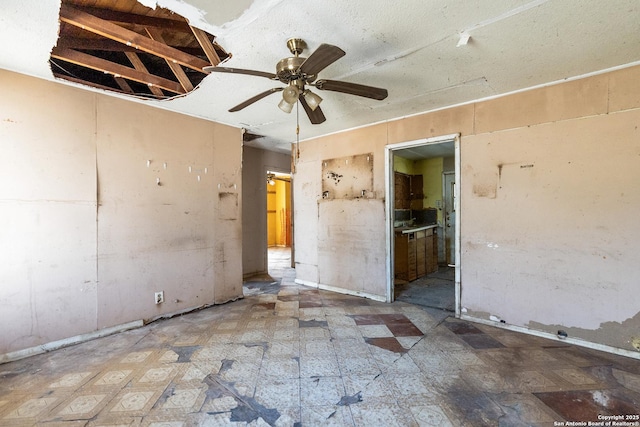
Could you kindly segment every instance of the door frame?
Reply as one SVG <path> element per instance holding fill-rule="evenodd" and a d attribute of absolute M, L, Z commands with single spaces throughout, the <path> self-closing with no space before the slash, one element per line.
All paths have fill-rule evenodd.
<path fill-rule="evenodd" d="M 448 250 L 446 241 L 448 224 L 446 212 L 447 212 L 447 202 L 445 196 L 447 191 L 446 186 L 447 186 L 446 181 L 447 176 L 453 176 L 454 182 L 457 187 L 455 172 L 443 172 L 442 174 L 443 210 L 444 208 L 443 217 L 443 241 L 444 255 L 445 261 L 447 265 L 451 265 L 447 256 L 447 252 Z M 457 214 L 456 208 L 457 200 L 455 194 L 455 186 L 454 191 L 451 195 L 453 203 L 452 209 L 456 216 Z M 455 244 L 454 249 L 452 256 L 453 259 L 456 259 Z M 455 242 L 455 219 L 452 224 L 454 227 L 454 244 Z"/>
<path fill-rule="evenodd" d="M 461 314 L 461 284 L 460 229 L 461 216 L 460 203 L 460 190 L 461 186 L 460 175 L 460 133 L 446 135 L 392 144 L 385 146 L 385 218 L 386 240 L 386 268 L 387 272 L 386 279 L 386 302 L 394 302 L 394 228 L 393 224 L 394 216 L 394 151 L 420 146 L 439 144 L 454 141 L 455 171 L 455 190 L 454 199 L 456 204 L 455 231 L 455 315 L 458 319 Z"/>
<path fill-rule="evenodd" d="M 295 268 L 295 253 L 294 246 L 295 238 L 294 231 L 295 233 L 294 222 L 294 192 L 293 190 L 294 186 L 293 182 L 294 178 L 294 174 L 291 170 L 287 170 L 283 168 L 269 166 L 265 166 L 263 176 L 266 177 L 269 172 L 273 172 L 288 175 L 290 180 L 290 196 L 289 200 L 291 208 L 291 226 L 289 231 L 291 234 L 291 244 L 290 248 L 291 254 L 291 268 Z M 264 263 L 266 271 L 264 272 L 268 273 L 269 265 L 268 252 L 269 248 L 268 237 L 268 208 L 267 204 L 268 194 L 266 189 L 266 185 L 264 185 L 265 190 L 264 199 L 264 218 L 265 222 L 264 237 L 264 241 L 265 245 L 264 250 Z"/>

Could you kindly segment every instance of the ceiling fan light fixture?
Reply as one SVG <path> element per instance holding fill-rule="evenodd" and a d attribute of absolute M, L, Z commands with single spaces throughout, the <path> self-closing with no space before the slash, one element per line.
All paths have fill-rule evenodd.
<path fill-rule="evenodd" d="M 295 85 L 293 84 L 289 84 L 283 91 L 283 98 L 287 103 L 291 104 L 295 104 L 298 100 L 300 93 L 300 92 L 299 88 Z"/>
<path fill-rule="evenodd" d="M 293 108 L 294 104 L 287 102 L 284 98 L 279 102 L 278 106 L 280 109 L 286 113 L 291 113 L 291 112 Z"/>
<path fill-rule="evenodd" d="M 318 95 L 314 93 L 309 90 L 305 90 L 303 94 L 305 100 L 313 112 L 317 108 L 322 101 L 323 99 Z"/>

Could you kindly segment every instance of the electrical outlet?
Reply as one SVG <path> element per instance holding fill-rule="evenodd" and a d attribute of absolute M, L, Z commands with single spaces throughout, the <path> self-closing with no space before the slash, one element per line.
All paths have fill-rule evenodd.
<path fill-rule="evenodd" d="M 158 292 L 155 292 L 155 304 L 160 304 L 164 302 L 164 292 L 162 291 Z"/>

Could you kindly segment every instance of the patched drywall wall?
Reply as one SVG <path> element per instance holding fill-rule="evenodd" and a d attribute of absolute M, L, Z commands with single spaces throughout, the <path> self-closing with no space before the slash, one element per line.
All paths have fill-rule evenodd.
<path fill-rule="evenodd" d="M 124 324 L 242 297 L 241 252 L 241 130 L 58 84 L 1 71 L 0 84 L 5 95 L 0 103 L 3 153 L 0 192 L 2 229 L 0 249 L 4 261 L 0 276 L 0 323 L 12 326 L 0 329 L 0 355 Z M 164 291 L 165 303 L 156 306 L 153 292 Z"/>
<path fill-rule="evenodd" d="M 376 209 L 343 208 L 348 215 L 336 216 L 328 201 L 314 205 L 322 188 L 321 159 L 371 152 L 377 160 L 383 158 L 385 145 L 460 132 L 461 138 L 460 220 L 461 224 L 461 305 L 465 316 L 488 322 L 501 319 L 508 325 L 555 335 L 561 329 L 571 338 L 637 352 L 639 311 L 635 297 L 635 278 L 640 274 L 637 256 L 640 231 L 636 214 L 640 206 L 640 194 L 635 189 L 640 179 L 640 66 L 412 117 L 303 142 L 294 185 L 297 200 L 308 199 L 296 215 L 297 226 L 306 231 L 296 236 L 296 245 L 305 247 L 297 256 L 297 281 L 310 284 L 331 282 L 330 287 L 350 293 L 350 280 L 366 276 L 364 288 L 375 294 L 391 272 L 364 272 L 359 266 L 380 255 L 380 247 L 373 243 L 370 251 L 361 251 L 351 243 L 364 223 L 368 232 L 385 229 L 384 215 L 378 215 Z M 374 195 L 383 203 L 384 165 L 373 164 Z"/>
<path fill-rule="evenodd" d="M 70 88 L 0 70 L 0 85 L 3 95 L 0 101 L 0 175 L 0 259 L 0 325 L 0 355 L 97 329 L 96 210 L 95 95 L 75 90 L 74 96 L 69 96 Z"/>
<path fill-rule="evenodd" d="M 384 154 L 378 155 L 372 154 L 375 147 L 384 147 L 384 125 L 370 127 L 324 139 L 301 144 L 293 181 L 296 261 L 296 278 L 299 283 L 380 299 L 385 299 L 385 285 L 384 178 Z M 340 179 L 335 175 L 344 175 Z M 348 180 L 341 181 L 347 175 Z"/>
<path fill-rule="evenodd" d="M 334 199 L 332 200 L 319 200 L 318 205 L 318 225 L 319 231 L 317 241 L 319 283 L 327 287 L 343 289 L 350 293 L 383 298 L 385 294 L 385 282 L 380 280 L 370 281 L 371 277 L 384 277 L 385 267 L 384 248 L 385 230 L 377 225 L 384 220 L 384 201 L 380 199 Z"/>
<path fill-rule="evenodd" d="M 629 347 L 620 325 L 638 315 L 639 309 L 631 295 L 635 286 L 632 278 L 638 274 L 637 254 L 640 229 L 637 224 L 637 209 L 640 205 L 640 193 L 634 189 L 640 181 L 640 111 L 632 110 L 468 137 L 464 139 L 461 196 L 463 306 L 470 312 L 487 312 L 511 324 L 530 327 L 555 334 L 559 329 L 580 328 L 570 332 L 576 337 L 618 347 Z M 619 333 L 602 333 L 601 328 L 615 329 L 611 322 L 619 325 Z M 638 327 L 637 320 L 628 322 L 628 326 Z"/>
<path fill-rule="evenodd" d="M 370 198 L 373 194 L 373 153 L 366 153 L 353 156 L 323 160 L 322 165 L 322 195 L 323 199 L 349 199 Z"/>

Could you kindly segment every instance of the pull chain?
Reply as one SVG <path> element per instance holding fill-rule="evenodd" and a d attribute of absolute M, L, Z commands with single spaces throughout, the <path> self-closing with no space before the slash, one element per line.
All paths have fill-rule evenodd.
<path fill-rule="evenodd" d="M 296 105 L 296 163 L 299 158 L 300 154 L 299 147 L 299 134 L 300 130 L 299 125 L 299 102 L 297 102 Z"/>

